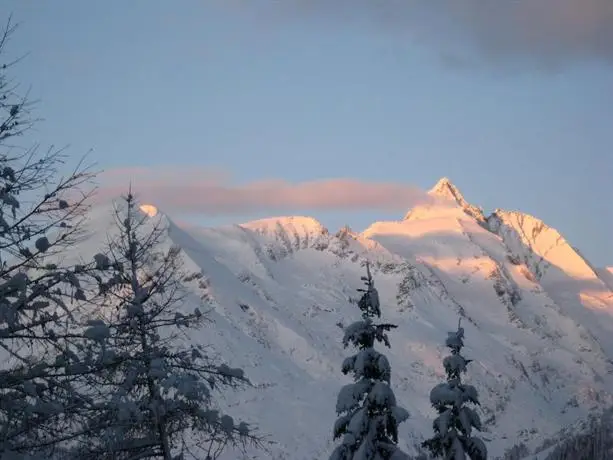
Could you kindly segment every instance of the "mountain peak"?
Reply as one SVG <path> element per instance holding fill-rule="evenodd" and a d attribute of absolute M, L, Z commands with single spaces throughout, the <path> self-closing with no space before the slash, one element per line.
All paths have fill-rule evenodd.
<path fill-rule="evenodd" d="M 435 189 L 448 186 L 453 186 L 450 179 L 446 176 L 442 177 L 441 177 L 433 188 L 434 189 Z"/>
<path fill-rule="evenodd" d="M 459 208 L 463 213 L 471 216 L 479 221 L 484 221 L 483 213 L 481 209 L 468 203 L 460 191 L 451 181 L 448 177 L 442 177 L 428 193 L 429 196 L 433 198 L 434 203 L 424 206 L 419 206 L 408 211 L 403 220 L 428 217 L 432 217 L 433 213 L 440 214 L 442 210 L 447 210 L 443 212 L 454 212 Z M 448 202 L 453 204 L 450 209 L 447 205 Z"/>
<path fill-rule="evenodd" d="M 327 234 L 328 230 L 317 220 L 311 217 L 303 216 L 278 216 L 280 217 L 265 218 L 244 223 L 239 226 L 256 232 L 262 234 L 274 235 L 280 232 L 292 235 L 320 235 Z"/>
<path fill-rule="evenodd" d="M 150 217 L 154 217 L 159 213 L 158 208 L 153 205 L 149 204 L 143 204 L 140 206 L 140 210 L 144 213 Z"/>
<path fill-rule="evenodd" d="M 464 206 L 468 204 L 459 190 L 451 181 L 448 177 L 442 177 L 436 184 L 436 185 L 427 193 L 432 196 L 439 197 L 447 199 L 452 200 L 461 205 Z"/>

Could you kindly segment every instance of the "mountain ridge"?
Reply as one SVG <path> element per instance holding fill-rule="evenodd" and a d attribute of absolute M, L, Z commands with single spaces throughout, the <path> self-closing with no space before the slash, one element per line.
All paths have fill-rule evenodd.
<path fill-rule="evenodd" d="M 520 442 L 534 450 L 547 439 L 591 413 L 612 405 L 613 349 L 607 340 L 613 307 L 598 280 L 577 276 L 590 274 L 573 265 L 577 260 L 564 239 L 563 249 L 548 250 L 547 244 L 558 240 L 536 221 L 524 218 L 523 224 L 501 212 L 501 220 L 480 219 L 466 212 L 472 204 L 441 199 L 405 220 L 376 222 L 360 234 L 344 228 L 333 234 L 315 219 L 298 216 L 279 217 L 220 227 L 183 226 L 157 209 L 151 220 L 168 219 L 168 244 L 181 246 L 188 269 L 203 273 L 202 279 L 184 282 L 196 300 L 201 298 L 211 306 L 215 326 L 189 339 L 207 343 L 234 365 L 242 365 L 255 384 L 255 388 L 227 398 L 221 403 L 256 424 L 274 437 L 273 457 L 253 452 L 254 458 L 309 460 L 324 457 L 332 449 L 331 429 L 337 392 L 346 380 L 339 371 L 346 353 L 341 346 L 342 326 L 360 317 L 354 303 L 366 261 L 370 262 L 380 292 L 384 319 L 400 326 L 391 334 L 392 348 L 385 351 L 393 367 L 392 385 L 398 399 L 413 415 L 401 428 L 401 447 L 416 454 L 415 445 L 430 433 L 434 413 L 427 398 L 431 387 L 445 377 L 440 363 L 446 331 L 455 329 L 458 317 L 465 318 L 467 356 L 476 362 L 467 378 L 480 391 L 489 450 L 495 458 Z M 108 224 L 104 207 L 91 222 L 93 237 L 81 253 L 94 250 Z M 533 228 L 542 228 L 529 245 L 521 239 L 522 231 L 531 237 Z M 266 408 L 284 406 L 282 421 Z M 556 253 L 563 268 L 557 270 L 549 259 Z M 560 282 L 571 279 L 572 289 L 560 289 Z"/>

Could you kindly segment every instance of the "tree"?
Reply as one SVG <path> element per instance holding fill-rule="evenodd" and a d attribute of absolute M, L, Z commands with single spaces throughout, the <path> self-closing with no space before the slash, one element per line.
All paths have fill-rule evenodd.
<path fill-rule="evenodd" d="M 117 236 L 111 237 L 107 252 L 94 256 L 100 273 L 95 277 L 100 296 L 96 301 L 96 315 L 88 319 L 85 335 L 89 340 L 83 350 L 83 362 L 88 362 L 95 371 L 88 374 L 88 396 L 93 402 L 88 413 L 84 413 L 85 435 L 79 438 L 79 446 L 73 450 L 73 457 L 92 459 L 177 459 L 190 455 L 195 458 L 214 459 L 229 443 L 243 448 L 249 442 L 259 445 L 259 440 L 245 422 L 238 423 L 213 407 L 213 390 L 223 387 L 235 387 L 249 383 L 242 370 L 231 368 L 212 359 L 204 347 L 190 344 L 185 332 L 201 325 L 207 316 L 194 302 L 180 281 L 184 277 L 179 248 L 175 246 L 164 247 L 166 230 L 162 216 L 151 218 L 140 211 L 133 195 L 128 193 L 123 207 L 115 207 Z M 202 451 L 198 456 L 191 451 L 197 448 Z"/>
<path fill-rule="evenodd" d="M 6 58 L 6 46 L 15 29 L 10 17 L 0 37 L 0 358 L 3 364 L 0 374 L 0 458 L 6 459 L 24 456 L 48 458 L 50 450 L 63 435 L 63 430 L 71 418 L 71 412 L 81 403 L 74 399 L 73 376 L 55 359 L 63 354 L 71 337 L 71 325 L 76 307 L 84 297 L 78 280 L 89 267 L 68 264 L 59 257 L 65 249 L 83 237 L 81 223 L 87 208 L 89 193 L 82 190 L 94 176 L 80 164 L 66 175 L 59 175 L 66 167 L 63 151 L 50 151 L 40 155 L 37 148 L 22 148 L 14 142 L 31 127 L 34 121 L 30 117 L 31 104 L 9 76 L 9 70 L 19 61 Z"/>
<path fill-rule="evenodd" d="M 381 342 L 390 348 L 387 332 L 398 326 L 391 324 L 375 324 L 372 318 L 381 316 L 379 297 L 367 263 L 367 277 L 362 277 L 367 289 L 357 289 L 363 293 L 358 303 L 363 319 L 350 325 L 345 330 L 343 341 L 344 348 L 351 345 L 359 349 L 356 354 L 345 359 L 342 366 L 342 374 L 352 374 L 354 382 L 343 387 L 337 398 L 336 411 L 339 416 L 333 428 L 334 439 L 342 437 L 341 444 L 336 447 L 329 460 L 384 460 L 408 458 L 397 446 L 398 438 L 398 425 L 409 417 L 409 413 L 403 408 L 397 405 L 395 396 L 390 386 L 391 374 L 390 364 L 386 357 L 374 349 L 375 342 Z"/>
<path fill-rule="evenodd" d="M 588 419 L 573 427 L 572 430 L 564 430 L 563 435 L 558 441 L 558 445 L 550 451 L 544 460 L 607 460 L 613 458 L 613 408 L 609 408 L 601 413 L 594 413 L 589 415 Z"/>
<path fill-rule="evenodd" d="M 433 423 L 434 437 L 423 442 L 421 446 L 425 448 L 436 458 L 440 458 L 456 460 L 466 460 L 467 456 L 472 460 L 487 460 L 487 450 L 485 444 L 480 438 L 472 436 L 472 429 L 482 430 L 480 418 L 475 410 L 464 405 L 467 403 L 479 405 L 478 394 L 475 387 L 461 382 L 461 374 L 466 372 L 467 366 L 472 360 L 466 359 L 460 354 L 464 344 L 464 331 L 459 320 L 457 332 L 449 332 L 446 341 L 446 345 L 451 351 L 451 355 L 444 358 L 443 363 L 447 377 L 447 381 L 434 387 L 430 394 L 430 401 L 439 414 Z"/>

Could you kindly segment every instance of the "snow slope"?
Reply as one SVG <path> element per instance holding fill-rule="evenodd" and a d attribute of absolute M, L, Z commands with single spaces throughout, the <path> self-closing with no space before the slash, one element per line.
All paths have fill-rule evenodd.
<path fill-rule="evenodd" d="M 587 327 L 607 352 L 609 356 L 613 356 L 613 295 L 611 289 L 579 252 L 569 244 L 557 230 L 549 227 L 539 219 L 529 215 L 514 211 L 505 211 L 497 210 L 487 219 L 492 230 L 500 235 L 508 249 L 525 264 L 543 288 L 559 306 L 564 307 L 567 315 Z"/>
<path fill-rule="evenodd" d="M 408 451 L 430 433 L 434 414 L 428 400 L 430 389 L 444 378 L 441 360 L 446 353 L 443 344 L 447 331 L 455 329 L 459 317 L 463 317 L 466 334 L 465 356 L 474 359 L 466 379 L 478 388 L 483 406 L 481 413 L 492 458 L 520 442 L 534 448 L 566 426 L 611 403 L 613 345 L 607 335 L 613 328 L 611 292 L 583 259 L 552 229 L 545 228 L 538 220 L 522 214 L 498 211 L 487 219 L 479 208 L 469 204 L 448 179 L 442 179 L 430 193 L 437 201 L 409 211 L 403 221 L 375 223 L 359 235 L 347 228 L 331 234 L 322 224 L 309 217 L 278 217 L 218 228 L 184 227 L 152 206 L 142 209 L 153 219 L 163 219 L 168 225 L 168 243 L 182 247 L 187 271 L 203 272 L 204 278 L 184 281 L 193 292 L 192 303 L 202 299 L 211 305 L 212 325 L 191 335 L 190 340 L 208 344 L 234 366 L 243 366 L 256 387 L 224 395 L 221 405 L 257 424 L 262 432 L 270 434 L 272 453 L 252 453 L 251 459 L 323 460 L 333 448 L 331 436 L 337 392 L 347 380 L 340 372 L 341 361 L 350 353 L 341 346 L 341 327 L 359 318 L 359 311 L 354 304 L 366 260 L 371 261 L 385 320 L 399 325 L 390 335 L 393 348 L 385 350 L 393 369 L 392 385 L 400 404 L 408 409 L 412 417 L 400 427 L 401 446 Z M 93 210 L 90 222 L 92 237 L 74 250 L 81 258 L 94 253 L 104 244 L 112 219 L 108 206 Z M 231 451 L 225 459 L 242 458 Z"/>

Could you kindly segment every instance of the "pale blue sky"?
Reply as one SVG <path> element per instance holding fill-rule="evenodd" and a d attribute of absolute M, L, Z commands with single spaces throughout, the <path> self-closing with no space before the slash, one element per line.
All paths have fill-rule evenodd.
<path fill-rule="evenodd" d="M 470 201 L 489 211 L 496 207 L 521 210 L 536 215 L 560 230 L 597 265 L 613 264 L 613 88 L 612 43 L 586 41 L 551 33 L 527 43 L 496 34 L 503 26 L 466 22 L 435 30 L 446 23 L 423 14 L 418 25 L 414 20 L 374 20 L 365 0 L 348 15 L 340 6 L 330 11 L 317 0 L 311 10 L 277 11 L 264 0 L 260 9 L 244 7 L 242 0 L 164 1 L 142 0 L 93 2 L 57 0 L 47 2 L 4 0 L 0 9 L 3 17 L 10 13 L 22 24 L 12 43 L 12 53 L 30 52 L 14 74 L 40 101 L 37 112 L 46 119 L 32 135 L 45 146 L 70 144 L 75 156 L 94 148 L 94 158 L 102 168 L 166 165 L 227 171 L 238 184 L 273 178 L 296 182 L 327 178 L 347 178 L 430 187 L 442 176 L 449 176 Z M 299 210 L 295 213 L 314 215 L 333 230 L 346 223 L 359 230 L 376 220 L 400 217 L 402 212 L 383 210 L 345 211 Z M 265 216 L 265 211 L 250 214 L 198 218 L 203 223 L 230 222 Z"/>

